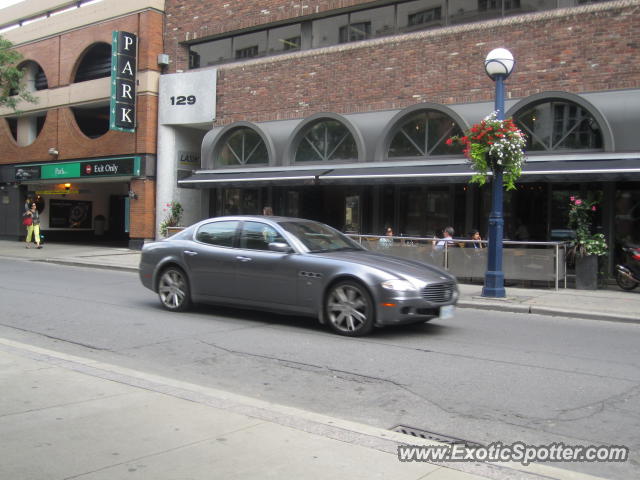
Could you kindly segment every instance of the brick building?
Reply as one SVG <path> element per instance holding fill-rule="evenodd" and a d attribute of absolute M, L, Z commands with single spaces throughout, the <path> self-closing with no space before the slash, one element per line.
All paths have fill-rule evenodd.
<path fill-rule="evenodd" d="M 162 68 L 157 62 L 163 43 L 163 2 L 158 0 L 90 1 L 39 0 L 24 2 L 0 10 L 0 34 L 11 41 L 23 57 L 26 85 L 38 100 L 35 104 L 20 103 L 18 113 L 4 109 L 0 123 L 0 186 L 2 190 L 0 237 L 17 238 L 24 235 L 20 218 L 27 195 L 37 200 L 42 220 L 41 227 L 47 239 L 95 241 L 105 239 L 136 245 L 155 236 L 155 180 L 158 80 Z M 129 131 L 110 129 L 112 46 L 114 31 L 131 33 L 137 36 L 137 69 L 134 64 L 136 111 L 134 128 Z"/>
<path fill-rule="evenodd" d="M 422 0 L 404 1 L 324 0 L 296 2 L 248 0 L 241 2 L 166 2 L 165 52 L 171 59 L 167 79 L 178 84 L 180 76 L 215 72 L 215 79 L 191 84 L 183 96 L 194 101 L 182 111 L 196 110 L 200 94 L 215 88 L 215 102 L 210 125 L 185 117 L 172 121 L 168 112 L 160 126 L 159 141 L 168 147 L 159 157 L 159 201 L 184 200 L 191 220 L 230 212 L 255 213 L 268 203 L 276 213 L 316 218 L 344 230 L 379 235 L 387 225 L 403 235 L 430 236 L 451 224 L 462 237 L 474 226 L 486 234 L 491 189 L 467 185 L 471 172 L 460 152 L 446 147 L 443 140 L 482 119 L 494 109 L 494 85 L 484 72 L 483 61 L 490 49 L 507 47 L 516 59 L 516 68 L 506 82 L 506 111 L 529 136 L 528 162 L 518 189 L 505 196 L 505 236 L 539 241 L 563 237 L 566 232 L 569 195 L 597 196 L 602 199 L 596 225 L 608 236 L 612 250 L 619 242 L 640 240 L 640 141 L 637 134 L 640 106 L 640 1 L 630 0 L 592 3 L 572 0 L 516 1 Z M 201 167 L 192 173 L 176 164 L 175 150 L 196 153 L 201 139 Z"/>

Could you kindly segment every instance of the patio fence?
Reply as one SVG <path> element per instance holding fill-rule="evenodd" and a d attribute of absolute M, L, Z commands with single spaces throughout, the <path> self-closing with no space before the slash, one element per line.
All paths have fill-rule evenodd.
<path fill-rule="evenodd" d="M 488 244 L 486 240 L 481 241 L 483 248 L 464 248 L 474 240 L 460 239 L 453 239 L 442 248 L 435 247 L 437 241 L 443 239 L 418 237 L 396 237 L 348 234 L 348 236 L 358 242 L 369 250 L 405 258 L 417 260 L 444 268 L 458 278 L 483 278 L 487 269 Z M 553 282 L 557 291 L 562 281 L 567 288 L 567 271 L 566 260 L 567 246 L 566 242 L 525 242 L 504 240 L 503 245 L 503 269 L 505 280 L 529 280 Z"/>

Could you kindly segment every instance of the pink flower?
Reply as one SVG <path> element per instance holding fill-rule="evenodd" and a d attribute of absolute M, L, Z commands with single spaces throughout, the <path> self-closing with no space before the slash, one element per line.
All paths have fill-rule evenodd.
<path fill-rule="evenodd" d="M 592 211 L 596 211 L 596 206 L 592 206 L 592 210 L 591 208 Z"/>
<path fill-rule="evenodd" d="M 582 201 L 580 199 L 576 199 L 578 200 L 575 200 L 575 204 L 577 205 L 581 205 L 582 203 Z"/>
<path fill-rule="evenodd" d="M 571 195 L 570 200 L 572 203 L 575 199 L 575 197 L 573 196 L 572 197 Z"/>

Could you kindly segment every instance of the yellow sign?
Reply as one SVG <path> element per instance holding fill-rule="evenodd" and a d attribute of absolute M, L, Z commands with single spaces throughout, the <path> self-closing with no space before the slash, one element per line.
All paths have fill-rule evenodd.
<path fill-rule="evenodd" d="M 69 189 L 71 190 L 52 190 L 36 191 L 37 196 L 38 195 L 60 195 L 75 194 L 79 194 L 79 190 L 73 190 Z"/>

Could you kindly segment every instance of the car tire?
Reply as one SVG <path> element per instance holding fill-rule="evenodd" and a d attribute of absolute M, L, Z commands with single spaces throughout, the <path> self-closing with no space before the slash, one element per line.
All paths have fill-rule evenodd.
<path fill-rule="evenodd" d="M 334 285 L 329 289 L 325 298 L 324 313 L 327 321 L 333 331 L 341 335 L 356 337 L 369 334 L 373 330 L 375 319 L 375 311 L 373 302 L 367 289 L 359 283 L 354 281 L 342 281 Z"/>
<path fill-rule="evenodd" d="M 186 311 L 191 305 L 190 291 L 188 279 L 184 271 L 177 267 L 170 267 L 162 271 L 158 283 L 158 295 L 161 303 L 164 308 L 170 311 Z"/>
<path fill-rule="evenodd" d="M 621 273 L 617 271 L 616 277 L 616 281 L 619 287 L 623 289 L 623 290 L 630 291 L 634 289 L 638 286 L 638 284 Z"/>

